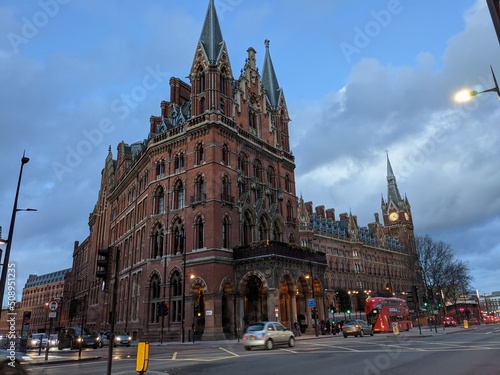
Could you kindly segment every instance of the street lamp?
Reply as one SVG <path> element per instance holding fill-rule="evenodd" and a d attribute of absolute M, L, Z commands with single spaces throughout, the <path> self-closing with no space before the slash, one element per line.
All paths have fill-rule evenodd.
<path fill-rule="evenodd" d="M 464 102 L 468 101 L 473 97 L 484 93 L 493 92 L 497 93 L 497 97 L 500 102 L 500 90 L 493 70 L 491 64 L 490 67 L 495 85 L 495 87 L 486 90 L 480 91 L 472 90 L 472 91 L 465 89 L 460 91 L 456 93 L 454 97 L 455 101 L 460 102 Z"/>
<path fill-rule="evenodd" d="M 23 156 L 21 160 L 21 164 L 19 177 L 16 192 L 12 213 L 10 226 L 7 241 L 5 255 L 3 262 L 1 277 L 0 282 L 1 303 L 3 304 L 3 300 L 7 275 L 7 270 L 9 262 L 10 252 L 12 243 L 16 214 L 18 210 L 17 206 L 22 174 L 24 164 L 28 163 L 30 159 L 23 154 Z M 32 211 L 35 209 L 25 209 L 27 210 Z"/>
<path fill-rule="evenodd" d="M 351 290 L 353 291 L 348 291 L 349 296 L 352 297 L 355 295 L 356 295 L 360 292 L 356 290 Z M 353 299 L 351 298 L 352 309 L 354 309 L 354 303 L 352 303 Z M 355 311 L 355 318 L 356 316 L 356 309 Z M 358 307 L 356 302 L 356 308 Z"/>

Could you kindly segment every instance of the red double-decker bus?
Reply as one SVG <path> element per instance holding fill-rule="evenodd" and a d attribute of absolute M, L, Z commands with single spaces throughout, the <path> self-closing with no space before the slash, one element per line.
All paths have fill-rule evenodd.
<path fill-rule="evenodd" d="M 397 323 L 399 331 L 408 330 L 414 327 L 410 319 L 409 311 L 406 300 L 392 297 L 373 297 L 366 300 L 365 310 L 368 323 L 372 325 L 374 332 L 393 332 L 393 323 Z"/>

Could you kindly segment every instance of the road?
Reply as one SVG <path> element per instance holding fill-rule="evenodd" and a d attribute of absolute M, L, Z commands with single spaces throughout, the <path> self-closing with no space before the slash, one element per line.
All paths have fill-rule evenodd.
<path fill-rule="evenodd" d="M 289 375 L 300 374 L 329 375 L 333 374 L 354 375 L 418 375 L 425 374 L 456 375 L 500 375 L 500 326 L 482 326 L 475 329 L 461 330 L 454 334 L 431 334 L 404 336 L 381 334 L 359 338 L 350 337 L 345 339 L 340 335 L 299 340 L 294 348 L 282 347 L 270 351 L 264 350 L 245 351 L 241 343 L 231 342 L 217 342 L 190 344 L 151 345 L 149 369 L 146 374 L 154 375 L 201 374 L 285 374 Z M 106 361 L 107 348 L 94 350 L 92 354 L 103 356 L 101 360 L 88 361 L 76 363 L 44 364 L 30 367 L 30 374 L 47 374 L 51 375 L 106 374 Z M 135 348 L 116 348 L 112 368 L 112 374 L 135 374 Z"/>

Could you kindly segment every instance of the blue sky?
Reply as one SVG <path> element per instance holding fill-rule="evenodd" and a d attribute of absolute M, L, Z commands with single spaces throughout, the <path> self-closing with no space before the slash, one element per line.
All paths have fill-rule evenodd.
<path fill-rule="evenodd" d="M 458 105 L 451 100 L 454 92 L 463 87 L 490 88 L 493 84 L 489 65 L 500 72 L 500 47 L 484 0 L 441 1 L 389 0 L 275 0 L 215 0 L 234 75 L 238 76 L 250 46 L 257 50 L 257 64 L 262 67 L 265 39 L 270 39 L 270 50 L 279 83 L 283 88 L 290 115 L 291 146 L 296 159 L 296 193 L 317 205 L 357 215 L 361 226 L 374 221 L 373 213 L 380 212 L 380 195 L 387 195 L 385 155 L 388 151 L 401 193 L 407 195 L 412 208 L 416 233 L 450 243 L 457 257 L 469 263 L 473 278 L 473 287 L 484 293 L 500 290 L 500 165 L 499 161 L 500 105 L 494 94 L 479 95 L 473 102 Z M 120 1 L 45 0 L 25 2 L 0 0 L 0 99 L 2 155 L 0 165 L 0 224 L 6 239 L 23 150 L 31 160 L 24 168 L 19 208 L 38 208 L 37 212 L 18 212 L 11 257 L 16 266 L 19 294 L 29 274 L 44 274 L 71 266 L 74 241 L 83 241 L 88 234 L 88 218 L 97 200 L 101 171 L 110 144 L 115 156 L 117 143 L 123 140 L 130 144 L 148 137 L 150 115 L 158 115 L 160 102 L 169 99 L 169 78 L 188 76 L 209 0 L 185 1 L 176 0 Z"/>

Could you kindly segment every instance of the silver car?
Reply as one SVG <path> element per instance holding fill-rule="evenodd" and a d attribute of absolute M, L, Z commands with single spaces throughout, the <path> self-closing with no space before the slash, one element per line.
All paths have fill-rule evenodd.
<path fill-rule="evenodd" d="M 131 344 L 132 339 L 127 333 L 123 332 L 116 332 L 114 335 L 114 339 L 113 346 L 125 346 L 129 347 Z M 110 331 L 106 331 L 101 334 L 101 337 L 99 345 L 101 347 L 109 345 L 110 341 L 111 333 Z"/>
<path fill-rule="evenodd" d="M 268 349 L 272 349 L 277 345 L 287 345 L 290 347 L 295 347 L 295 337 L 292 331 L 289 330 L 280 323 L 276 322 L 263 322 L 254 324 L 248 327 L 242 339 L 245 349 L 250 350 L 254 347 L 263 347 Z"/>
<path fill-rule="evenodd" d="M 353 320 L 345 323 L 343 330 L 343 335 L 345 339 L 349 336 L 353 336 L 357 337 L 358 336 L 362 337 L 369 334 L 369 335 L 373 336 L 374 334 L 372 326 L 363 320 Z"/>

